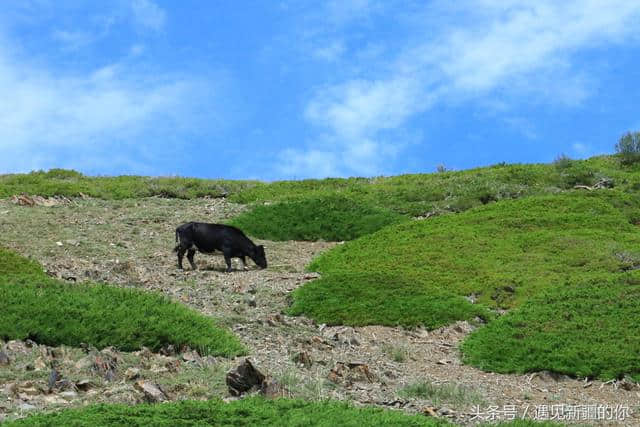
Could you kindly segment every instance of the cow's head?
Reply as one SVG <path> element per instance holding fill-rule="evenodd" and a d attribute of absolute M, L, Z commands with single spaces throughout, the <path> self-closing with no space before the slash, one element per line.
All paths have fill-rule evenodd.
<path fill-rule="evenodd" d="M 255 246 L 253 252 L 253 256 L 251 257 L 256 264 L 257 265 L 263 269 L 267 267 L 267 262 L 263 244 L 258 246 Z"/>

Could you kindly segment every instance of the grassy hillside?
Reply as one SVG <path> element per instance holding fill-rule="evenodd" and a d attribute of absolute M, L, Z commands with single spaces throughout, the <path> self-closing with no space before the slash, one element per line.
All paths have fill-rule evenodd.
<path fill-rule="evenodd" d="M 233 202 L 254 204 L 254 211 L 236 220 L 236 224 L 254 236 L 278 240 L 350 240 L 399 220 L 393 213 L 409 217 L 431 216 L 435 213 L 460 212 L 495 201 L 545 194 L 554 194 L 579 185 L 592 185 L 604 178 L 622 192 L 636 192 L 640 187 L 640 165 L 623 165 L 617 156 L 601 156 L 586 160 L 570 160 L 564 157 L 551 164 L 503 164 L 463 171 L 405 175 L 388 177 L 282 181 L 273 182 L 212 180 L 185 178 L 154 178 L 135 176 L 101 177 L 88 177 L 74 171 L 55 169 L 49 171 L 0 176 L 0 197 L 23 193 L 45 195 L 77 196 L 81 194 L 106 199 L 139 198 L 153 196 L 188 199 L 206 196 L 213 197 L 227 196 Z"/>
<path fill-rule="evenodd" d="M 138 198 L 155 196 L 188 199 L 207 196 L 218 197 L 258 184 L 256 181 L 209 180 L 192 178 L 168 177 L 121 176 L 111 177 L 89 177 L 72 170 L 52 169 L 46 172 L 42 171 L 32 172 L 28 174 L 14 174 L 0 175 L 0 198 L 22 193 L 46 196 L 51 196 L 55 195 L 73 197 L 83 195 L 105 199 L 117 199 Z"/>
<path fill-rule="evenodd" d="M 353 200 L 388 209 L 411 216 L 420 216 L 435 210 L 458 212 L 495 201 L 542 194 L 552 194 L 581 185 L 592 185 L 604 178 L 611 179 L 618 190 L 634 192 L 640 189 L 640 164 L 622 167 L 617 156 L 602 156 L 584 160 L 563 160 L 548 164 L 502 164 L 468 170 L 426 174 L 411 174 L 387 177 L 309 180 L 293 181 L 281 181 L 247 187 L 230 195 L 232 201 L 243 203 L 289 200 L 305 197 L 339 194 Z"/>
<path fill-rule="evenodd" d="M 55 346 L 62 344 L 77 346 L 83 343 L 100 348 L 111 346 L 127 351 L 138 350 L 144 346 L 156 351 L 170 343 L 177 348 L 188 346 L 204 354 L 232 356 L 245 353 L 246 349 L 230 332 L 216 325 L 213 320 L 157 294 L 102 285 L 84 284 L 72 285 L 49 278 L 37 264 L 0 247 L 0 338 L 5 340 L 29 338 L 39 343 Z"/>

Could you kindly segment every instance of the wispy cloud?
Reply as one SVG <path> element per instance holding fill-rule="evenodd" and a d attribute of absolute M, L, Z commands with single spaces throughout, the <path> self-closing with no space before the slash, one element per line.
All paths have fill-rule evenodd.
<path fill-rule="evenodd" d="M 141 170 L 150 170 L 143 165 L 178 149 L 170 144 L 182 144 L 175 136 L 188 134 L 188 127 L 195 126 L 202 117 L 198 115 L 205 97 L 211 94 L 212 89 L 209 83 L 193 77 L 156 74 L 152 76 L 139 74 L 135 70 L 135 64 L 114 64 L 95 70 L 89 75 L 55 73 L 30 63 L 13 58 L 0 48 L 0 93 L 6 101 L 0 104 L 0 171 L 18 171 L 63 166 L 95 171 L 102 162 L 107 162 L 114 168 L 120 166 L 127 169 L 134 163 Z M 148 145 L 154 146 L 154 154 L 147 156 Z M 210 112 L 211 100 L 207 100 Z"/>
<path fill-rule="evenodd" d="M 95 40 L 95 35 L 89 32 L 85 31 L 75 31 L 59 30 L 55 30 L 52 35 L 53 39 L 63 44 L 67 49 L 75 50 L 87 46 Z"/>
<path fill-rule="evenodd" d="M 166 12 L 156 4 L 150 0 L 133 0 L 131 4 L 134 20 L 137 24 L 143 28 L 158 31 L 162 29 L 166 20 Z"/>
<path fill-rule="evenodd" d="M 427 34 L 417 25 L 397 55 L 372 62 L 366 72 L 377 77 L 352 77 L 341 83 L 319 88 L 308 104 L 305 117 L 331 145 L 323 144 L 325 155 L 332 154 L 337 163 L 332 167 L 342 174 L 364 171 L 368 168 L 383 170 L 390 160 L 385 133 L 403 128 L 409 120 L 439 103 L 458 102 L 472 102 L 491 93 L 500 92 L 503 106 L 508 106 L 509 99 L 524 95 L 531 101 L 577 107 L 589 97 L 594 83 L 589 70 L 581 69 L 574 57 L 585 49 L 601 47 L 638 38 L 640 30 L 634 23 L 640 18 L 640 3 L 626 0 L 580 0 L 557 2 L 553 0 L 510 1 L 494 0 L 470 0 L 454 5 L 448 2 L 438 2 L 425 8 L 422 18 L 431 25 Z M 295 157 L 284 156 L 289 171 L 309 167 L 304 155 L 318 157 L 313 142 L 307 151 L 297 151 Z M 440 24 L 430 13 L 445 17 Z M 351 156 L 352 152 L 364 152 L 367 156 Z"/>
<path fill-rule="evenodd" d="M 343 40 L 334 40 L 332 41 L 320 46 L 314 47 L 312 51 L 313 56 L 318 59 L 329 62 L 334 62 L 342 57 L 346 50 Z"/>

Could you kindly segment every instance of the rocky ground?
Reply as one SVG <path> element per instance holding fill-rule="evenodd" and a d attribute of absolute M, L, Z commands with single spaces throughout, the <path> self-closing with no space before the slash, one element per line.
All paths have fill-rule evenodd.
<path fill-rule="evenodd" d="M 332 242 L 256 242 L 265 245 L 270 268 L 261 271 L 251 264 L 249 270 L 225 273 L 223 257 L 196 254 L 197 271 L 178 271 L 173 247 L 175 226 L 187 221 L 221 222 L 245 209 L 222 199 L 178 200 L 152 199 L 117 201 L 49 199 L 31 206 L 18 200 L 0 200 L 0 244 L 39 261 L 50 274 L 71 282 L 98 281 L 161 292 L 201 312 L 214 317 L 233 330 L 248 347 L 253 365 L 280 385 L 279 394 L 310 399 L 332 398 L 449 418 L 462 424 L 524 416 L 551 419 L 563 409 L 572 418 L 601 425 L 612 408 L 627 419 L 614 425 L 640 425 L 640 386 L 626 381 L 604 383 L 542 373 L 526 375 L 506 375 L 487 373 L 461 364 L 457 345 L 474 327 L 465 321 L 433 331 L 383 327 L 328 327 L 304 318 L 283 315 L 292 290 L 319 275 L 303 270 L 313 256 L 333 246 Z M 157 355 L 145 349 L 129 354 L 112 349 L 49 347 L 30 342 L 0 342 L 0 421 L 36 411 L 101 402 L 129 403 L 184 399 L 229 398 L 224 375 L 244 359 L 205 358 L 192 351 L 177 353 L 170 348 Z"/>

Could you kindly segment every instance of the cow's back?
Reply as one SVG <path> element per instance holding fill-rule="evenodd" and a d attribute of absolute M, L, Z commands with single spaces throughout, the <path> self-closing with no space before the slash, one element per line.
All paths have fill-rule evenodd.
<path fill-rule="evenodd" d="M 192 223 L 191 229 L 193 241 L 201 252 L 212 252 L 215 250 L 222 250 L 226 247 L 234 251 L 239 250 L 244 251 L 249 246 L 254 246 L 242 231 L 235 227 L 221 224 L 199 223 Z"/>

